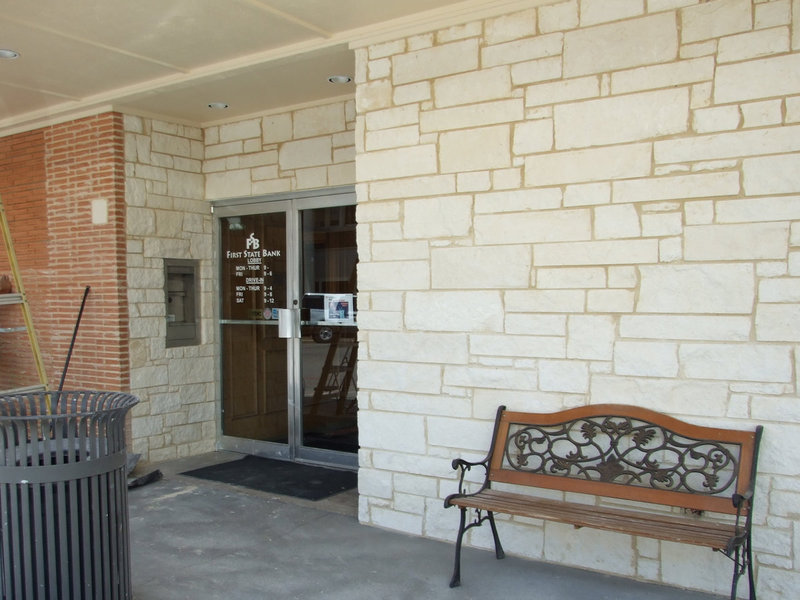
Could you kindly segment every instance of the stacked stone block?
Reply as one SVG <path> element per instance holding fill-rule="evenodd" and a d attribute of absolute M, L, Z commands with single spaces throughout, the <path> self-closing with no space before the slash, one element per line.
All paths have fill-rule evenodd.
<path fill-rule="evenodd" d="M 131 391 L 142 400 L 132 412 L 133 452 L 141 454 L 143 462 L 158 462 L 214 450 L 217 434 L 215 331 L 213 324 L 213 293 L 217 274 L 213 267 L 212 219 L 209 205 L 204 199 L 204 178 L 202 171 L 204 149 L 202 129 L 133 116 L 125 116 L 128 292 L 130 311 L 130 369 Z M 199 312 L 202 326 L 200 343 L 196 345 L 166 348 L 166 308 L 164 286 L 164 258 L 199 260 Z"/>
<path fill-rule="evenodd" d="M 453 540 L 457 518 L 442 509 L 441 499 L 455 489 L 449 461 L 459 455 L 481 459 L 488 445 L 496 405 L 544 412 L 587 403 L 622 402 L 650 407 L 702 424 L 766 428 L 758 481 L 756 540 L 760 596 L 791 597 L 800 589 L 799 480 L 797 349 L 800 338 L 797 232 L 800 209 L 800 5 L 797 0 L 620 0 L 570 0 L 550 3 L 533 2 L 518 12 L 356 47 L 356 149 L 359 257 L 360 517 L 364 523 Z M 720 593 L 729 585 L 727 560 L 701 549 L 520 519 L 503 522 L 506 549 L 521 555 Z M 474 531 L 470 543 L 489 548 L 486 532 Z"/>
<path fill-rule="evenodd" d="M 202 171 L 205 175 L 207 200 L 265 195 L 300 190 L 350 185 L 354 183 L 354 151 L 353 134 L 355 115 L 355 106 L 352 100 L 304 107 L 232 123 L 212 126 L 204 129 L 205 152 Z"/>

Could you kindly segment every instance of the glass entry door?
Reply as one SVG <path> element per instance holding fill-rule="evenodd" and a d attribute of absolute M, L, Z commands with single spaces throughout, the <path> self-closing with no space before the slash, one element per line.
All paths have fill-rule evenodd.
<path fill-rule="evenodd" d="M 357 327 L 355 199 L 353 192 L 242 203 L 215 205 L 219 228 L 222 446 L 229 449 L 293 460 L 301 460 L 356 467 L 358 444 L 356 391 L 357 375 Z"/>

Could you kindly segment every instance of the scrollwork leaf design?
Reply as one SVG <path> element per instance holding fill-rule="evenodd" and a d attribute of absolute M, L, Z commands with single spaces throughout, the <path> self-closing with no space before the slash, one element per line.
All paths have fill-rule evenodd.
<path fill-rule="evenodd" d="M 623 474 L 625 470 L 616 457 L 610 457 L 609 459 L 598 464 L 596 468 L 600 475 L 600 480 L 606 482 L 611 482 L 622 474 Z"/>
<path fill-rule="evenodd" d="M 660 463 L 653 459 L 643 459 L 642 464 L 645 470 L 660 470 Z"/>
<path fill-rule="evenodd" d="M 588 440 L 592 440 L 597 436 L 599 428 L 595 423 L 590 422 L 586 422 L 582 424 L 580 429 L 583 435 L 584 439 Z"/>
<path fill-rule="evenodd" d="M 611 436 L 621 436 L 630 432 L 632 428 L 631 420 L 625 419 L 618 422 L 614 422 L 613 417 L 608 417 L 603 422 L 602 426 L 605 433 Z"/>
<path fill-rule="evenodd" d="M 637 447 L 641 447 L 646 445 L 654 439 L 656 435 L 655 431 L 651 429 L 639 429 L 633 436 L 633 441 Z"/>
<path fill-rule="evenodd" d="M 666 469 L 660 469 L 653 471 L 651 477 L 651 481 L 657 483 L 661 484 L 668 489 L 673 487 L 673 474 L 672 470 Z"/>
<path fill-rule="evenodd" d="M 715 474 L 710 473 L 706 473 L 705 476 L 704 487 L 712 491 L 716 490 L 719 484 L 719 476 Z"/>
<path fill-rule="evenodd" d="M 594 418 L 583 418 L 550 426 L 517 424 L 513 434 L 509 434 L 506 447 L 507 463 L 512 469 L 534 473 L 547 473 L 557 476 L 584 478 L 610 482 L 713 495 L 722 494 L 735 485 L 738 458 L 735 444 L 728 445 L 711 440 L 701 440 L 684 437 L 657 424 L 621 416 L 602 416 Z"/>

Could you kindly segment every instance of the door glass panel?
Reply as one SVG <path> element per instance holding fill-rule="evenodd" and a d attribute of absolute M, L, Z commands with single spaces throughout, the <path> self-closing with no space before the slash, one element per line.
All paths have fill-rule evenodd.
<path fill-rule="evenodd" d="M 220 218 L 221 252 L 221 317 L 223 433 L 229 436 L 283 443 L 288 443 L 288 410 L 287 341 L 278 337 L 277 308 L 286 308 L 287 288 L 286 232 L 286 214 L 281 212 Z"/>
<path fill-rule="evenodd" d="M 348 452 L 358 451 L 356 387 L 357 331 L 356 265 L 357 261 L 355 206 L 339 206 L 301 210 L 301 362 L 303 395 L 302 414 L 302 445 L 308 447 Z"/>

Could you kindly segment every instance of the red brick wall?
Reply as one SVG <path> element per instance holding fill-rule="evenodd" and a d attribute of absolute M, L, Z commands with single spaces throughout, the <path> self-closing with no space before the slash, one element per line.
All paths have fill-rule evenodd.
<path fill-rule="evenodd" d="M 0 194 L 9 223 L 16 256 L 23 277 L 23 281 L 34 315 L 44 314 L 45 300 L 41 293 L 46 287 L 47 256 L 46 245 L 36 243 L 36 235 L 46 221 L 46 205 L 44 201 L 45 175 L 43 131 L 39 130 L 0 139 Z M 1 332 L 0 337 L 0 390 L 33 384 L 39 382 L 26 332 L 16 333 Z M 0 328 L 15 328 L 24 325 L 19 306 L 0 306 Z M 0 251 L 0 274 L 11 275 L 4 245 Z"/>
<path fill-rule="evenodd" d="M 0 139 L 0 193 L 4 203 L 25 288 L 29 299 L 51 389 L 58 388 L 85 287 L 91 288 L 84 311 L 64 388 L 125 390 L 129 387 L 128 328 L 125 257 L 124 144 L 122 115 L 107 113 Z M 28 342 L 18 334 L 11 334 L 18 350 L 0 344 L 0 389 L 35 383 L 37 379 L 27 346 L 19 353 L 20 342 Z M 108 224 L 92 224 L 92 200 L 106 200 L 108 208 Z M 19 312 L 19 307 L 0 307 L 0 327 L 5 326 L 4 320 Z M 0 274 L 9 272 L 3 252 L 0 261 Z"/>

